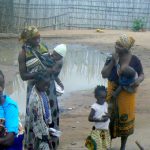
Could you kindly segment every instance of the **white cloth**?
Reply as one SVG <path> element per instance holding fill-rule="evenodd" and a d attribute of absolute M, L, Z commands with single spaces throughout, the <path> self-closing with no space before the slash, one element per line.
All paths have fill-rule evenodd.
<path fill-rule="evenodd" d="M 105 116 L 107 112 L 108 114 L 108 105 L 106 102 L 102 105 L 98 104 L 99 103 L 95 103 L 90 107 L 95 110 L 95 113 L 94 118 L 98 119 L 102 119 L 102 117 L 104 114 Z M 109 119 L 105 122 L 95 122 L 95 125 L 96 129 L 103 129 L 108 130 L 110 121 L 110 119 Z"/>

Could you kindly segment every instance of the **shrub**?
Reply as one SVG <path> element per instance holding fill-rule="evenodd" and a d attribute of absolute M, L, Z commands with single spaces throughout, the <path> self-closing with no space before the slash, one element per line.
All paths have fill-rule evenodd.
<path fill-rule="evenodd" d="M 144 23 L 143 19 L 136 19 L 133 21 L 132 30 L 134 31 L 138 31 L 143 30 L 144 24 Z"/>

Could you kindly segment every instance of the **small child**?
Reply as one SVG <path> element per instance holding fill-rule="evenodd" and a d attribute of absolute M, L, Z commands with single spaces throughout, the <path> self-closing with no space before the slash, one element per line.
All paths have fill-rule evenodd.
<path fill-rule="evenodd" d="M 29 115 L 26 115 L 26 123 L 25 142 L 25 149 L 38 150 L 47 150 L 56 149 L 55 146 L 55 141 L 61 134 L 61 132 L 56 129 L 53 128 L 53 119 L 52 121 L 53 114 L 51 114 L 51 107 L 49 101 L 49 99 L 47 93 L 48 90 L 50 85 L 50 75 L 46 72 L 42 72 L 38 74 L 37 74 L 35 78 L 35 84 L 32 89 L 29 99 L 29 106 L 28 104 L 29 110 Z"/>
<path fill-rule="evenodd" d="M 95 97 L 97 101 L 91 106 L 91 111 L 89 115 L 89 120 L 90 122 L 94 122 L 95 125 L 94 126 L 90 136 L 92 140 L 91 140 L 93 144 L 90 144 L 86 143 L 86 147 L 90 150 L 109 150 L 110 148 L 110 143 L 111 143 L 109 131 L 109 124 L 110 120 L 108 114 L 108 104 L 106 103 L 106 99 L 107 91 L 105 87 L 103 86 L 97 86 L 94 92 L 95 93 Z"/>
<path fill-rule="evenodd" d="M 137 88 L 138 87 L 131 86 L 135 81 L 137 77 L 137 73 L 136 72 L 132 67 L 129 66 L 125 68 L 122 72 L 119 77 L 119 81 L 118 83 L 119 85 L 113 94 L 113 97 L 116 98 L 121 91 L 122 90 L 124 90 L 130 93 L 132 93 L 136 92 Z"/>

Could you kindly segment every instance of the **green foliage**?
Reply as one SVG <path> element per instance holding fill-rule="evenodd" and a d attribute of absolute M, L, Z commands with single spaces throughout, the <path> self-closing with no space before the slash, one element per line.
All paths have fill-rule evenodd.
<path fill-rule="evenodd" d="M 138 31 L 143 30 L 144 24 L 144 20 L 142 19 L 136 19 L 133 21 L 132 30 L 134 31 Z"/>

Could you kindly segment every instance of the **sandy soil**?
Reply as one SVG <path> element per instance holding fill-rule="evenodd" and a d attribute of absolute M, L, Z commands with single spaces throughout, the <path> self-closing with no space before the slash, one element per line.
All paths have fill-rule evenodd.
<path fill-rule="evenodd" d="M 150 115 L 150 100 L 149 102 L 150 96 L 149 92 L 150 90 L 150 79 L 149 75 L 150 69 L 150 44 L 149 40 L 150 32 L 132 32 L 128 31 L 108 30 L 104 30 L 104 33 L 98 33 L 94 30 L 74 30 L 66 31 L 62 30 L 60 31 L 42 30 L 41 33 L 42 37 L 48 38 L 50 41 L 50 43 L 74 43 L 87 44 L 93 46 L 101 51 L 109 52 L 114 50 L 114 43 L 118 37 L 122 33 L 126 33 L 133 36 L 136 40 L 135 48 L 133 49 L 133 53 L 140 57 L 144 68 L 145 76 L 145 80 L 141 85 L 138 91 L 137 96 L 136 111 L 136 115 L 135 134 L 130 137 L 127 144 L 127 150 L 138 150 L 138 148 L 135 144 L 135 140 L 138 140 L 145 149 L 146 150 L 150 150 L 150 141 L 149 143 L 150 135 L 150 119 L 149 121 Z M 61 121 L 60 126 L 63 133 L 60 142 L 59 150 L 86 150 L 84 143 L 85 139 L 91 130 L 92 124 L 88 122 L 87 118 L 90 111 L 90 106 L 94 101 L 92 90 L 88 91 L 80 91 L 73 93 L 71 93 L 69 97 L 64 100 L 65 108 L 67 109 L 71 107 L 73 109 L 66 112 L 61 115 Z M 112 144 L 113 150 L 119 150 L 120 144 L 120 138 L 113 140 Z M 9 74 L 9 70 L 7 70 L 7 66 L 2 65 L 0 68 L 4 69 L 7 77 L 11 79 L 13 78 Z M 13 72 L 11 68 L 12 73 L 17 71 L 16 67 Z"/>

